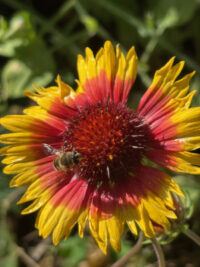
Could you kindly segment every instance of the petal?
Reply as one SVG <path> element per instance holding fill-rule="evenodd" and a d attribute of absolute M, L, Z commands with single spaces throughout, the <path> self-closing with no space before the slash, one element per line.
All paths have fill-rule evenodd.
<path fill-rule="evenodd" d="M 78 62 L 77 62 L 79 78 L 79 83 L 78 92 L 84 92 L 90 103 L 94 104 L 99 101 L 105 101 L 109 97 L 111 101 L 118 102 L 126 103 L 130 90 L 135 80 L 137 71 L 137 56 L 134 47 L 130 49 L 126 57 L 124 55 L 117 45 L 116 51 L 116 55 L 112 44 L 108 41 L 104 43 L 104 47 L 100 49 L 95 58 L 93 52 L 88 48 L 86 48 L 86 56 L 85 58 L 80 55 L 78 57 Z"/>
<path fill-rule="evenodd" d="M 166 65 L 160 69 L 155 73 L 153 81 L 149 88 L 141 99 L 138 109 L 139 115 L 150 117 L 150 115 L 155 114 L 159 110 L 164 108 L 169 105 L 168 102 L 172 99 L 180 99 L 185 97 L 189 89 L 189 84 L 190 80 L 195 73 L 193 72 L 176 81 L 176 79 L 180 73 L 184 66 L 184 62 L 180 62 L 173 66 L 174 58 L 173 58 L 168 61 Z M 177 108 L 177 104 L 174 106 Z"/>
<path fill-rule="evenodd" d="M 73 227 L 77 222 L 79 217 L 84 212 L 86 208 L 87 196 L 88 193 L 87 186 L 83 180 L 76 179 L 65 185 L 57 189 L 57 190 L 53 195 L 49 202 L 43 207 L 37 219 L 37 223 L 36 227 L 39 229 L 40 235 L 47 237 L 53 231 L 53 241 L 56 245 L 63 237 L 67 238 L 71 231 Z"/>
<path fill-rule="evenodd" d="M 158 164 L 168 168 L 174 171 L 186 173 L 191 174 L 200 174 L 200 157 L 198 154 L 187 152 L 179 152 L 175 153 L 171 152 L 168 152 L 164 150 L 160 150 L 156 149 L 158 150 L 152 150 L 147 152 L 146 155 L 150 160 Z"/>
<path fill-rule="evenodd" d="M 117 217 L 116 215 L 106 220 L 107 227 L 109 235 L 109 239 L 112 247 L 113 247 L 116 252 L 119 252 L 121 249 L 121 243 L 120 238 L 123 233 L 124 229 L 124 223 L 123 218 L 122 218 L 118 215 Z"/>

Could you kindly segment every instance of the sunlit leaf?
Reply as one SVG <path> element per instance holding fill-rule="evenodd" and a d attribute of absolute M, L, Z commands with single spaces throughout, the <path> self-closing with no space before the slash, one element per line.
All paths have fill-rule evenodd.
<path fill-rule="evenodd" d="M 18 60 L 10 60 L 5 66 L 2 72 L 2 90 L 3 90 L 2 94 L 4 99 L 6 99 L 10 97 L 14 98 L 21 97 L 23 94 L 23 90 L 25 89 L 25 85 L 26 85 L 31 76 L 31 70 L 22 62 Z"/>
<path fill-rule="evenodd" d="M 23 62 L 19 60 L 10 60 L 5 66 L 2 72 L 2 96 L 4 99 L 11 98 L 15 98 L 22 97 L 23 95 L 23 91 L 26 89 L 32 90 L 32 84 L 36 84 L 39 86 L 44 86 L 53 79 L 53 73 L 47 70 L 43 69 L 39 73 L 40 66 L 37 67 L 36 62 L 30 62 L 30 65 L 28 66 Z M 31 68 L 31 64 L 33 64 L 33 68 Z"/>
<path fill-rule="evenodd" d="M 32 26 L 30 21 L 30 17 L 29 13 L 25 12 L 19 12 L 14 15 L 9 22 L 9 24 L 2 16 L 0 19 L 0 55 L 6 56 L 10 57 L 15 55 L 15 49 L 20 46 L 28 43 L 33 39 L 35 38 L 36 34 Z"/>

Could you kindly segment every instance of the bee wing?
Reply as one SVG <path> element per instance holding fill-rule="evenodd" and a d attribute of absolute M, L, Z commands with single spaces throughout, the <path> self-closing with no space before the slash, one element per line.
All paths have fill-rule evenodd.
<path fill-rule="evenodd" d="M 48 144 L 44 143 L 43 146 L 43 147 L 45 154 L 50 155 L 54 154 L 58 154 L 59 152 L 60 151 L 56 149 L 52 146 Z"/>

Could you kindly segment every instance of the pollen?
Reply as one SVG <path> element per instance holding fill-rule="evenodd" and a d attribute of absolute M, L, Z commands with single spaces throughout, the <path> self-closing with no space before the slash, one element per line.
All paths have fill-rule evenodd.
<path fill-rule="evenodd" d="M 116 180 L 132 173 L 136 167 L 140 164 L 145 151 L 146 143 L 148 140 L 149 131 L 147 126 L 144 122 L 142 118 L 122 104 L 110 103 L 98 103 L 97 105 L 89 107 L 85 110 L 81 110 L 77 116 L 73 118 L 71 123 L 65 134 L 65 149 L 77 151 L 81 155 L 81 159 L 77 167 L 78 169 L 79 176 L 88 179 L 95 184 L 99 183 L 101 184 L 105 183 L 114 185 Z"/>

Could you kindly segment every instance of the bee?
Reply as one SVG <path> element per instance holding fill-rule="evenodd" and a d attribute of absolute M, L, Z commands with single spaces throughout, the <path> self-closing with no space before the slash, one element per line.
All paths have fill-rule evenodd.
<path fill-rule="evenodd" d="M 81 158 L 81 155 L 77 152 L 74 150 L 65 152 L 64 149 L 60 150 L 58 150 L 47 144 L 43 144 L 45 149 L 48 153 L 49 154 L 54 154 L 56 155 L 53 161 L 53 165 L 56 170 L 61 171 L 66 171 L 75 165 L 77 165 L 79 162 Z"/>

